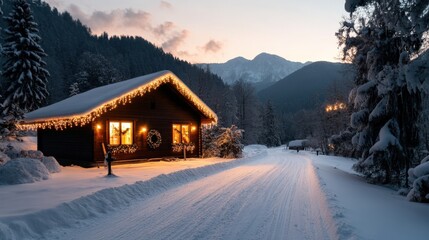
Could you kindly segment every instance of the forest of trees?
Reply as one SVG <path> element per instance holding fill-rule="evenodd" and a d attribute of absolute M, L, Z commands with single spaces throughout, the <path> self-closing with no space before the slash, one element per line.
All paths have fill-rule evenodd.
<path fill-rule="evenodd" d="M 220 125 L 225 126 L 235 125 L 244 130 L 244 144 L 258 143 L 259 135 L 262 131 L 262 118 L 263 106 L 257 99 L 255 90 L 243 81 L 233 86 L 226 85 L 218 76 L 213 74 L 207 69 L 202 69 L 165 52 L 160 48 L 155 46 L 141 37 L 123 36 L 110 36 L 106 33 L 99 36 L 92 35 L 89 28 L 81 24 L 79 20 L 74 20 L 70 14 L 66 12 L 61 13 L 44 2 L 37 0 L 28 2 L 36 25 L 38 29 L 39 43 L 44 52 L 41 57 L 49 75 L 46 87 L 45 100 L 39 104 L 50 104 L 79 93 L 103 85 L 120 81 L 166 69 L 170 70 L 180 78 L 204 101 L 218 114 Z M 7 75 L 3 74 L 0 78 L 0 88 L 1 102 L 6 101 L 8 84 Z M 9 15 L 13 10 L 13 0 L 5 0 L 2 6 L 4 15 Z M 3 66 L 8 61 L 7 56 L 3 53 L 1 60 Z M 0 24 L 3 29 L 8 29 L 7 23 L 4 19 Z M 23 111 L 35 110 L 33 108 L 28 108 Z M 5 36 L 5 30 L 2 35 Z"/>

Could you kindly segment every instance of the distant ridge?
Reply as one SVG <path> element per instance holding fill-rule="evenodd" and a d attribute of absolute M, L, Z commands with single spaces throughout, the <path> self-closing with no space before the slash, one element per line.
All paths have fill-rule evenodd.
<path fill-rule="evenodd" d="M 353 72 L 350 64 L 326 62 L 321 61 L 312 63 L 298 70 L 269 87 L 260 91 L 258 94 L 262 101 L 270 100 L 275 107 L 279 110 L 288 113 L 292 113 L 302 109 L 314 109 L 322 106 L 331 98 L 335 98 L 336 95 L 346 98 L 353 85 Z"/>
<path fill-rule="evenodd" d="M 234 58 L 224 63 L 218 63 L 198 64 L 196 65 L 204 69 L 208 66 L 211 72 L 221 77 L 226 84 L 231 84 L 240 79 L 259 85 L 269 85 L 281 79 L 304 66 L 304 63 L 290 61 L 276 55 L 265 53 L 261 53 L 251 60 L 241 57 Z"/>

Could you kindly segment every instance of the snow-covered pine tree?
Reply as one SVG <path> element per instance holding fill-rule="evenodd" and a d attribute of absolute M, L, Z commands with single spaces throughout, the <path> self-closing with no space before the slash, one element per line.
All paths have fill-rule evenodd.
<path fill-rule="evenodd" d="M 390 0 L 346 0 L 345 9 L 350 13 L 350 17 L 344 21 L 337 35 L 340 44 L 343 48 L 343 60 L 352 62 L 356 69 L 355 87 L 350 94 L 350 101 L 354 106 L 354 112 L 351 118 L 351 126 L 355 128 L 357 132 L 352 141 L 357 151 L 361 153 L 360 161 L 355 165 L 355 169 L 365 175 L 371 182 L 399 182 L 400 173 L 405 173 L 414 156 L 412 151 L 418 144 L 418 137 L 416 124 L 420 108 L 422 87 L 422 83 L 406 77 L 406 71 L 411 59 L 418 57 L 425 48 L 424 43 L 427 39 L 429 19 L 428 9 L 429 1 L 420 0 L 412 1 Z"/>
<path fill-rule="evenodd" d="M 69 96 L 73 96 L 78 94 L 80 93 L 79 89 L 79 85 L 78 82 L 75 82 L 71 84 L 69 88 Z"/>
<path fill-rule="evenodd" d="M 429 156 L 426 156 L 419 165 L 414 168 L 410 168 L 408 172 L 410 184 L 411 189 L 407 196 L 408 201 L 425 202 L 429 202 Z"/>
<path fill-rule="evenodd" d="M 276 120 L 275 116 L 274 109 L 270 101 L 267 101 L 262 111 L 261 116 L 262 123 L 261 130 L 261 134 L 259 137 L 259 143 L 266 145 L 268 147 L 273 147 L 280 146 L 281 144 L 279 133 L 279 129 Z"/>
<path fill-rule="evenodd" d="M 46 54 L 39 44 L 41 39 L 38 35 L 37 25 L 34 21 L 31 9 L 28 3 L 24 0 L 15 0 L 10 14 L 4 18 L 8 27 L 4 29 L 5 37 L 5 42 L 3 46 L 3 52 L 5 57 L 5 61 L 2 73 L 6 82 L 6 88 L 4 94 L 3 109 L 2 113 L 7 116 L 14 115 L 18 118 L 24 113 L 41 107 L 44 103 L 48 95 L 46 86 L 49 73 L 45 68 L 46 64 L 42 59 Z"/>
<path fill-rule="evenodd" d="M 202 130 L 202 154 L 204 158 L 213 157 L 219 157 L 220 155 L 219 147 L 217 146 L 216 141 L 220 134 L 221 133 L 220 128 L 218 125 L 214 125 L 216 126 L 207 127 L 203 127 Z"/>
<path fill-rule="evenodd" d="M 3 0 L 0 0 L 0 15 L 4 15 L 3 14 L 2 8 L 1 8 L 3 4 Z M 2 84 L 0 81 L 0 100 L 2 99 L 2 90 L 1 86 L 2 88 Z M 3 53 L 2 45 L 0 43 L 0 55 L 4 54 Z M 2 107 L 2 103 L 0 102 L 0 116 L 2 115 L 1 113 Z M 0 125 L 2 121 L 2 120 L 0 117 Z M 3 28 L 0 28 L 0 33 L 2 29 Z"/>

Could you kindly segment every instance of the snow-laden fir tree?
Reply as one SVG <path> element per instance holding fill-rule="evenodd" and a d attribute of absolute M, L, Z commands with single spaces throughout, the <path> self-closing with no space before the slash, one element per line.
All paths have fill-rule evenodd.
<path fill-rule="evenodd" d="M 407 199 L 411 201 L 424 202 L 429 202 L 429 156 L 426 156 L 421 162 L 419 165 L 414 168 L 410 168 L 408 172 L 411 188 L 411 189 L 407 196 Z"/>
<path fill-rule="evenodd" d="M 20 118 L 23 113 L 39 108 L 44 104 L 48 94 L 46 86 L 49 73 L 45 68 L 46 64 L 41 58 L 47 56 L 39 44 L 41 39 L 38 33 L 37 25 L 34 21 L 31 9 L 28 3 L 24 0 L 15 0 L 10 14 L 4 18 L 6 25 L 4 32 L 4 39 L 3 50 L 5 61 L 2 74 L 5 80 L 5 88 L 3 105 L 2 114 L 6 116 L 14 115 L 15 118 Z"/>
<path fill-rule="evenodd" d="M 0 0 L 0 15 L 3 15 L 3 12 L 1 7 L 3 4 L 3 0 Z M 0 100 L 2 99 L 2 92 L 1 88 L 2 84 L 0 81 Z M 0 46 L 0 55 L 3 54 L 3 51 L 1 43 Z M 2 109 L 2 105 L 0 101 L 0 109 L 0 110 Z M 0 118 L 0 124 L 1 124 L 3 120 Z M 2 29 L 0 27 L 0 33 Z M 2 115 L 0 111 L 0 113 L 0 116 Z"/>
<path fill-rule="evenodd" d="M 259 143 L 262 144 L 266 145 L 268 147 L 273 147 L 280 146 L 281 144 L 279 133 L 280 131 L 277 124 L 275 116 L 274 109 L 270 101 L 267 101 L 266 105 L 263 108 L 261 112 L 261 123 L 262 121 L 261 132 L 259 138 Z"/>
<path fill-rule="evenodd" d="M 216 140 L 220 134 L 221 133 L 220 128 L 218 125 L 214 125 L 216 126 L 207 127 L 203 127 L 202 130 L 202 154 L 204 158 L 212 157 L 216 157 L 220 156 L 220 153 L 219 148 L 216 143 Z"/>
<path fill-rule="evenodd" d="M 78 82 L 75 82 L 71 84 L 69 88 L 69 96 L 73 96 L 78 94 L 80 93 L 79 86 Z"/>
<path fill-rule="evenodd" d="M 422 82 L 413 78 L 409 78 L 407 72 L 409 63 L 420 55 L 425 48 L 429 19 L 428 9 L 429 1 L 421 0 L 408 1 L 396 0 L 346 0 L 345 9 L 350 13 L 350 17 L 344 21 L 337 35 L 340 44 L 343 48 L 343 60 L 352 62 L 356 69 L 355 87 L 350 94 L 350 102 L 355 107 L 351 119 L 351 125 L 357 132 L 352 141 L 356 151 L 361 153 L 360 161 L 355 165 L 355 169 L 365 175 L 371 182 L 399 182 L 399 177 L 406 172 L 408 166 L 414 159 L 413 149 L 418 145 L 418 129 L 416 125 L 421 105 L 422 89 Z"/>

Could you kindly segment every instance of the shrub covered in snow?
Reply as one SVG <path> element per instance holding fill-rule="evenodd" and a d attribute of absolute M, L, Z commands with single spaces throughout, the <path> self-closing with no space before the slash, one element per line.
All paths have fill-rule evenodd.
<path fill-rule="evenodd" d="M 242 156 L 243 144 L 241 144 L 242 134 L 243 130 L 237 128 L 237 127 L 233 125 L 229 128 L 220 128 L 216 126 L 209 128 L 203 130 L 203 157 L 216 157 L 233 158 Z"/>
<path fill-rule="evenodd" d="M 25 158 L 18 158 L 9 161 L 4 164 L 0 166 L 0 185 L 9 185 L 16 184 L 31 183 L 36 181 L 45 180 L 49 178 L 49 172 L 45 165 L 41 161 L 37 159 Z"/>
<path fill-rule="evenodd" d="M 41 160 L 41 161 L 46 167 L 50 173 L 57 173 L 61 171 L 61 167 L 60 165 L 54 157 L 50 156 L 51 157 L 43 157 Z"/>
<path fill-rule="evenodd" d="M 419 165 L 414 168 L 409 169 L 408 174 L 409 180 L 412 185 L 411 191 L 407 194 L 407 199 L 411 201 L 424 202 L 429 202 L 429 156 L 428 156 L 422 160 L 420 165 Z"/>
<path fill-rule="evenodd" d="M 241 144 L 242 135 L 243 131 L 242 129 L 238 129 L 235 125 L 233 125 L 229 128 L 221 128 L 221 133 L 217 138 L 215 142 L 219 149 L 220 153 L 220 157 L 229 158 L 233 158 L 240 157 L 242 156 L 243 144 Z"/>
<path fill-rule="evenodd" d="M 337 155 L 349 157 L 353 157 L 354 152 L 355 152 L 353 147 L 352 140 L 353 137 L 355 133 L 353 129 L 352 128 L 348 128 L 347 130 L 341 132 L 340 134 L 331 136 L 328 140 L 331 145 L 332 143 L 334 154 Z"/>

